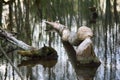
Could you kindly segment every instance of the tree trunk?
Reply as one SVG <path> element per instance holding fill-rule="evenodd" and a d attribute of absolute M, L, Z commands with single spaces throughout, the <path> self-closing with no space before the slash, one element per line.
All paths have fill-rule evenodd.
<path fill-rule="evenodd" d="M 2 25 L 2 12 L 3 4 L 2 6 L 3 2 L 2 0 L 0 2 L 0 28 Z"/>

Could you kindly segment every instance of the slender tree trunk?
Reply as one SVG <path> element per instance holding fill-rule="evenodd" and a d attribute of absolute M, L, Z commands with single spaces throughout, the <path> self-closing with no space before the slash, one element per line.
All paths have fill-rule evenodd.
<path fill-rule="evenodd" d="M 25 25 L 25 34 L 26 32 L 25 36 L 27 39 L 27 41 L 25 41 L 29 44 L 31 44 L 31 29 L 29 21 L 29 0 L 25 0 L 26 10 Z"/>
<path fill-rule="evenodd" d="M 18 1 L 15 6 L 16 6 L 15 17 L 16 15 L 16 20 L 17 30 L 18 34 L 17 35 L 18 39 L 22 39 L 23 40 L 24 36 L 24 32 L 23 28 L 24 30 L 23 26 L 24 22 L 23 21 L 23 17 L 22 8 L 20 0 L 18 0 Z M 19 14 L 18 15 L 18 13 L 19 13 Z"/>
<path fill-rule="evenodd" d="M 12 10 L 13 6 L 13 0 L 10 0 L 9 5 L 9 23 L 8 28 L 11 32 L 12 31 L 13 23 L 13 8 Z"/>
<path fill-rule="evenodd" d="M 3 7 L 2 3 L 3 5 L 3 0 L 0 0 L 0 26 L 2 26 L 2 5 Z"/>
<path fill-rule="evenodd" d="M 116 6 L 117 6 L 117 4 L 116 0 L 114 0 L 114 14 L 115 22 L 118 23 L 119 22 L 119 18 Z"/>

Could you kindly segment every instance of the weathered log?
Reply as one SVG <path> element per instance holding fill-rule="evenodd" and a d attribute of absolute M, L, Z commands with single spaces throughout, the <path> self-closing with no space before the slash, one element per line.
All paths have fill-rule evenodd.
<path fill-rule="evenodd" d="M 0 29 L 0 37 L 9 41 L 10 42 L 23 49 L 24 50 L 18 50 L 18 54 L 19 54 L 26 57 L 36 58 L 36 57 L 40 58 L 53 59 L 57 59 L 58 56 L 56 50 L 51 47 L 50 47 L 43 45 L 45 46 L 39 49 L 31 46 L 29 45 L 28 45 L 22 41 L 17 39 L 10 33 L 2 29 Z"/>
<path fill-rule="evenodd" d="M 28 45 L 22 41 L 17 39 L 13 36 L 14 35 L 10 33 L 5 30 L 0 28 L 0 37 L 4 39 L 5 39 L 10 42 L 23 49 L 26 50 L 37 49 L 33 47 L 29 45 Z"/>
<path fill-rule="evenodd" d="M 78 46 L 77 50 L 76 51 L 76 58 L 78 62 L 79 60 L 80 64 L 87 64 L 92 62 L 95 63 L 93 62 L 97 63 L 101 63 L 100 62 L 96 55 L 95 54 L 93 47 L 93 44 L 91 38 L 93 37 L 93 33 L 91 29 L 89 27 L 85 26 L 81 26 L 78 30 L 77 32 L 72 32 L 65 26 L 59 23 L 46 21 L 45 22 L 53 27 L 60 35 L 63 41 L 64 41 L 68 42 L 74 46 Z"/>
<path fill-rule="evenodd" d="M 39 49 L 23 50 L 19 50 L 18 53 L 19 54 L 22 56 L 25 56 L 33 58 L 47 59 L 57 59 L 58 56 L 56 50 L 51 47 L 50 47 L 43 45 L 45 46 Z"/>

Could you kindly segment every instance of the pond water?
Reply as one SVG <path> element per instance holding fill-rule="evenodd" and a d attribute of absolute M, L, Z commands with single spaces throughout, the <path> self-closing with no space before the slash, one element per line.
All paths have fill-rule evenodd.
<path fill-rule="evenodd" d="M 106 8 L 106 12 L 105 13 L 103 9 L 103 12 L 99 10 L 101 8 L 97 7 L 98 11 L 100 17 L 96 20 L 96 23 L 91 24 L 85 19 L 88 19 L 88 17 L 81 17 L 78 24 L 76 18 L 80 17 L 77 15 L 71 15 L 75 18 L 72 18 L 72 20 L 70 24 L 67 24 L 71 18 L 70 19 L 70 15 L 67 17 L 65 17 L 64 24 L 70 27 L 72 31 L 76 31 L 78 27 L 78 25 L 86 25 L 90 27 L 93 30 L 94 34 L 93 41 L 94 45 L 94 49 L 97 56 L 100 60 L 101 61 L 101 65 L 100 66 L 96 68 L 90 67 L 84 67 L 78 66 L 80 67 L 75 67 L 73 62 L 71 61 L 71 57 L 68 56 L 68 54 L 65 49 L 58 34 L 53 32 L 51 33 L 46 32 L 44 31 L 46 28 L 46 24 L 44 23 L 39 22 L 35 23 L 34 21 L 34 17 L 30 22 L 30 26 L 31 25 L 33 30 L 32 41 L 32 46 L 39 48 L 43 47 L 44 44 L 49 45 L 55 49 L 57 51 L 58 55 L 58 60 L 52 60 L 48 61 L 36 60 L 37 61 L 26 60 L 26 58 L 22 57 L 21 56 L 17 54 L 17 51 L 11 52 L 8 55 L 16 68 L 17 68 L 24 80 L 120 80 L 120 24 L 118 19 L 116 22 L 116 19 L 112 18 L 108 15 L 110 15 L 109 9 L 108 12 Z M 7 60 L 2 56 L 0 58 L 0 80 L 21 80 L 21 78 L 17 73 L 15 70 Z M 90 15 L 86 13 L 85 15 L 84 13 L 81 15 L 85 16 Z M 115 14 L 112 12 L 111 14 Z"/>

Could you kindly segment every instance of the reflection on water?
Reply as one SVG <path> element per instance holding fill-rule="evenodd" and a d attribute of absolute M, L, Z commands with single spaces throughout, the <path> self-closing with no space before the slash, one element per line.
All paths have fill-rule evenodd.
<path fill-rule="evenodd" d="M 29 59 L 27 60 L 22 60 L 20 64 L 18 64 L 18 67 L 25 66 L 29 66 L 33 67 L 38 64 L 41 64 L 44 68 L 49 67 L 47 68 L 52 68 L 54 65 L 55 67 L 55 65 L 57 62 L 57 60 L 49 60 L 43 59 L 45 60 L 37 59 Z"/>
<path fill-rule="evenodd" d="M 102 31 L 102 26 L 94 28 L 96 29 L 95 33 L 96 33 L 95 39 L 93 40 L 95 45 L 95 51 L 99 57 L 102 63 L 99 67 L 100 68 L 94 67 L 96 68 L 91 67 L 91 69 L 88 65 L 88 67 L 81 67 L 80 65 L 77 67 L 74 66 L 71 61 L 67 55 L 67 52 L 66 52 L 60 39 L 57 35 L 58 34 L 55 34 L 55 38 L 53 42 L 50 44 L 52 44 L 51 46 L 55 48 L 58 53 L 58 61 L 53 61 L 48 62 L 40 60 L 35 61 L 31 60 L 21 61 L 22 60 L 20 59 L 25 60 L 19 56 L 14 52 L 16 54 L 12 55 L 15 57 L 13 61 L 15 66 L 19 65 L 18 69 L 19 69 L 21 74 L 23 75 L 25 80 L 79 80 L 77 79 L 82 80 L 108 80 L 112 79 L 115 80 L 119 80 L 120 78 L 119 76 L 120 72 L 120 63 L 119 59 L 120 55 L 118 54 L 119 50 L 118 46 L 116 43 L 117 48 L 113 48 L 116 50 L 113 50 L 117 53 L 116 56 L 114 52 L 114 54 L 111 54 L 114 56 L 112 60 L 110 54 L 112 53 L 108 52 L 110 51 L 109 48 L 112 47 L 108 45 L 113 45 L 113 43 L 109 41 L 110 39 L 108 38 L 112 38 L 111 41 L 114 41 L 112 40 L 113 38 L 109 36 L 113 34 L 108 34 L 107 38 L 108 43 L 110 42 L 111 44 L 107 44 L 107 53 L 109 53 L 107 56 L 107 64 L 104 63 L 105 58 L 103 57 L 106 49 L 104 45 L 105 45 L 104 38 L 104 33 L 98 33 L 100 29 Z M 7 61 L 3 59 L 0 59 L 2 64 L 0 66 L 0 76 L 1 80 L 19 80 L 19 78 L 17 74 Z M 39 48 L 41 45 L 42 47 L 44 43 L 48 44 L 49 41 L 48 41 L 44 39 L 48 36 L 43 36 L 43 41 L 41 41 L 32 44 L 37 45 L 37 43 L 40 43 Z M 9 57 L 11 57 L 12 59 L 11 53 L 9 53 Z M 114 63 L 114 58 L 115 56 L 116 58 L 115 62 Z M 39 34 L 39 32 L 35 34 Z M 116 32 L 116 31 L 117 30 L 113 31 Z M 35 38 L 33 41 L 34 42 Z"/>
<path fill-rule="evenodd" d="M 87 10 L 89 6 L 93 5 L 93 4 L 93 0 L 70 0 L 68 6 L 66 6 L 68 10 L 63 10 L 63 7 L 60 7 L 62 4 L 67 2 L 67 0 L 61 1 L 59 5 L 57 5 L 59 8 L 56 8 L 56 4 L 58 4 L 57 1 L 59 2 L 60 0 L 51 0 L 55 2 L 48 6 L 51 6 L 55 8 L 52 10 L 50 7 L 51 13 L 51 14 L 47 15 L 51 19 L 55 20 L 60 18 L 60 22 L 66 23 L 66 25 L 72 26 L 70 30 L 76 30 L 79 26 L 84 24 L 85 21 L 87 25 L 93 29 L 94 33 L 93 44 L 94 42 L 94 47 L 96 54 L 99 58 L 102 64 L 98 67 L 91 67 L 88 65 L 87 67 L 83 67 L 76 65 L 74 59 L 74 54 L 73 56 L 66 54 L 68 53 L 65 49 L 58 34 L 54 33 L 49 33 L 45 32 L 46 28 L 46 24 L 44 23 L 37 22 L 36 16 L 38 12 L 37 12 L 36 7 L 35 5 L 31 3 L 32 6 L 35 10 L 30 14 L 34 16 L 34 18 L 31 18 L 32 16 L 30 18 L 30 24 L 32 27 L 33 32 L 32 37 L 32 45 L 35 47 L 41 48 L 44 44 L 49 45 L 54 48 L 57 52 L 59 57 L 57 61 L 34 60 L 28 60 L 16 54 L 16 51 L 9 53 L 8 55 L 11 59 L 15 66 L 17 67 L 24 78 L 24 80 L 120 80 L 120 24 L 115 20 L 117 19 L 112 17 L 117 13 L 112 12 L 115 11 L 115 8 L 111 10 L 110 8 L 111 6 L 109 2 L 110 0 L 100 0 L 101 1 L 102 1 L 99 5 L 99 2 L 94 3 L 95 4 L 97 4 L 98 14 L 98 19 L 96 19 L 96 24 L 92 24 L 88 23 L 88 18 L 90 18 L 90 15 Z M 1 58 L 0 56 L 0 80 L 20 80 L 20 78 L 8 61 L 4 59 L 3 55 Z M 21 21 L 16 21 L 17 25 L 20 29 L 21 31 L 21 26 L 23 27 L 24 19 L 23 17 L 25 16 L 23 11 L 25 7 L 23 6 L 24 4 L 19 5 L 18 3 L 20 3 L 19 0 L 13 5 L 18 9 L 17 13 L 18 12 L 22 14 L 16 14 L 15 18 L 16 16 Z M 71 1 L 75 1 L 74 5 L 75 4 L 79 4 L 77 6 L 73 5 L 71 6 Z M 44 9 L 43 8 L 43 12 L 46 11 L 45 13 L 49 13 L 46 10 L 46 5 Z M 73 11 L 78 11 L 77 15 Z M 72 52 L 70 48 L 71 54 L 75 52 L 73 50 Z M 23 23 L 21 20 L 21 16 L 22 16 L 23 20 Z M 55 16 L 59 16 L 57 17 L 59 18 L 55 19 Z M 38 2 L 37 6 L 40 6 Z M 73 10 L 73 7 L 75 7 L 75 10 Z M 102 7 L 104 7 L 104 8 L 102 12 Z M 46 4 L 50 4 L 46 2 L 45 4 Z M 71 9 L 69 11 L 68 7 Z M 55 12 L 53 10 L 58 10 Z M 67 17 L 66 14 L 69 13 Z M 3 24 L 4 22 L 5 18 L 4 20 L 3 18 Z M 106 9 L 105 6 L 106 6 L 108 7 Z M 55 13 L 52 14 L 52 11 Z M 119 6 L 119 4 L 116 5 Z M 66 5 L 65 3 L 64 6 Z M 83 5 L 86 4 L 88 5 Z M 21 9 L 22 11 L 19 10 Z"/>

